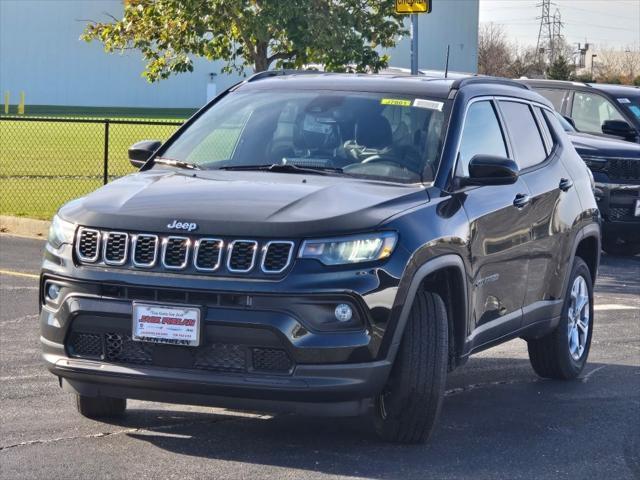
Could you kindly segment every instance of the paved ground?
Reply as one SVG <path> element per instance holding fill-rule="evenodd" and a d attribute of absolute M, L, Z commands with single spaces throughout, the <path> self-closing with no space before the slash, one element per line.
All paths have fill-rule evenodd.
<path fill-rule="evenodd" d="M 37 274 L 42 242 L 0 235 L 0 371 L 2 407 L 0 411 L 0 477 L 8 479 L 29 478 L 172 478 L 321 479 L 342 477 L 380 479 L 589 478 L 640 479 L 640 257 L 625 259 L 604 256 L 596 294 L 597 321 L 590 361 L 580 379 L 571 383 L 539 380 L 528 364 L 525 342 L 517 340 L 473 357 L 466 366 L 451 375 L 444 410 L 430 445 L 404 447 L 385 444 L 376 440 L 367 419 L 327 419 L 239 414 L 219 409 L 189 407 L 132 401 L 127 419 L 115 425 L 86 420 L 75 413 L 71 395 L 62 392 L 40 362 L 37 323 L 37 279 L 27 276 L 7 275 L 6 270 Z"/>

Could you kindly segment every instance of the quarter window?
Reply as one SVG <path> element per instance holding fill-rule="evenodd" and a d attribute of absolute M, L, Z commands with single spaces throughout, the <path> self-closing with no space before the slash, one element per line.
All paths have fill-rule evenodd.
<path fill-rule="evenodd" d="M 501 101 L 500 106 L 505 122 L 509 131 L 516 162 L 521 170 L 531 167 L 544 161 L 547 155 L 541 134 L 534 117 L 531 107 L 525 103 L 506 101 Z"/>
<path fill-rule="evenodd" d="M 584 92 L 575 92 L 572 109 L 572 117 L 578 130 L 589 133 L 602 134 L 602 126 L 605 121 L 610 120 L 624 120 L 623 116 L 619 113 L 613 104 L 603 96 Z"/>
<path fill-rule="evenodd" d="M 548 99 L 552 103 L 554 107 L 558 112 L 562 112 L 564 104 L 566 100 L 566 95 L 567 91 L 559 89 L 536 89 L 537 92 Z"/>
<path fill-rule="evenodd" d="M 503 157 L 508 157 L 503 134 L 494 108 L 490 101 L 479 101 L 471 105 L 467 112 L 459 150 L 458 163 L 458 175 L 468 177 L 468 166 L 469 162 L 474 155 L 481 154 L 491 155 Z"/>

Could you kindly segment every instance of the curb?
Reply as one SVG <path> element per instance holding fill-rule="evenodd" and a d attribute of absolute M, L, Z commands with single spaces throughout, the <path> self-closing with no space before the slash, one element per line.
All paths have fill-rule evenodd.
<path fill-rule="evenodd" d="M 16 217 L 4 215 L 0 215 L 0 232 L 4 233 L 30 237 L 35 238 L 46 238 L 48 233 L 50 222 L 46 221 L 20 217 Z"/>

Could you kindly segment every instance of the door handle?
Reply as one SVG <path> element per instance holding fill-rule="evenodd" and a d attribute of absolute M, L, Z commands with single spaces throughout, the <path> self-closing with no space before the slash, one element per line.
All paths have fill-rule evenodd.
<path fill-rule="evenodd" d="M 564 178 L 563 177 L 560 181 L 559 186 L 560 190 L 564 192 L 568 191 L 573 185 L 573 183 L 570 179 Z"/>
<path fill-rule="evenodd" d="M 521 209 L 523 208 L 530 203 L 531 199 L 530 195 L 526 194 L 522 194 L 518 193 L 514 199 L 513 204 L 516 208 Z"/>

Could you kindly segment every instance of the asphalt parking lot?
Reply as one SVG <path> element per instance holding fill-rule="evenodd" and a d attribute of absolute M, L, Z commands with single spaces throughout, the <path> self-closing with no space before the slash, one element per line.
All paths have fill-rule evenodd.
<path fill-rule="evenodd" d="M 112 425 L 82 418 L 76 413 L 71 394 L 64 393 L 40 361 L 37 309 L 37 276 L 42 241 L 0 235 L 0 370 L 2 407 L 0 411 L 0 477 L 8 479 L 29 478 L 189 478 L 306 479 L 349 478 L 394 479 L 577 478 L 640 479 L 640 257 L 629 259 L 604 256 L 596 290 L 596 324 L 590 360 L 580 379 L 569 383 L 538 379 L 530 368 L 524 341 L 516 340 L 473 357 L 466 366 L 451 374 L 442 416 L 430 443 L 423 446 L 394 446 L 377 441 L 366 418 L 348 419 L 306 418 L 289 415 L 274 416 L 233 412 L 217 409 L 131 401 L 126 419 Z"/>

